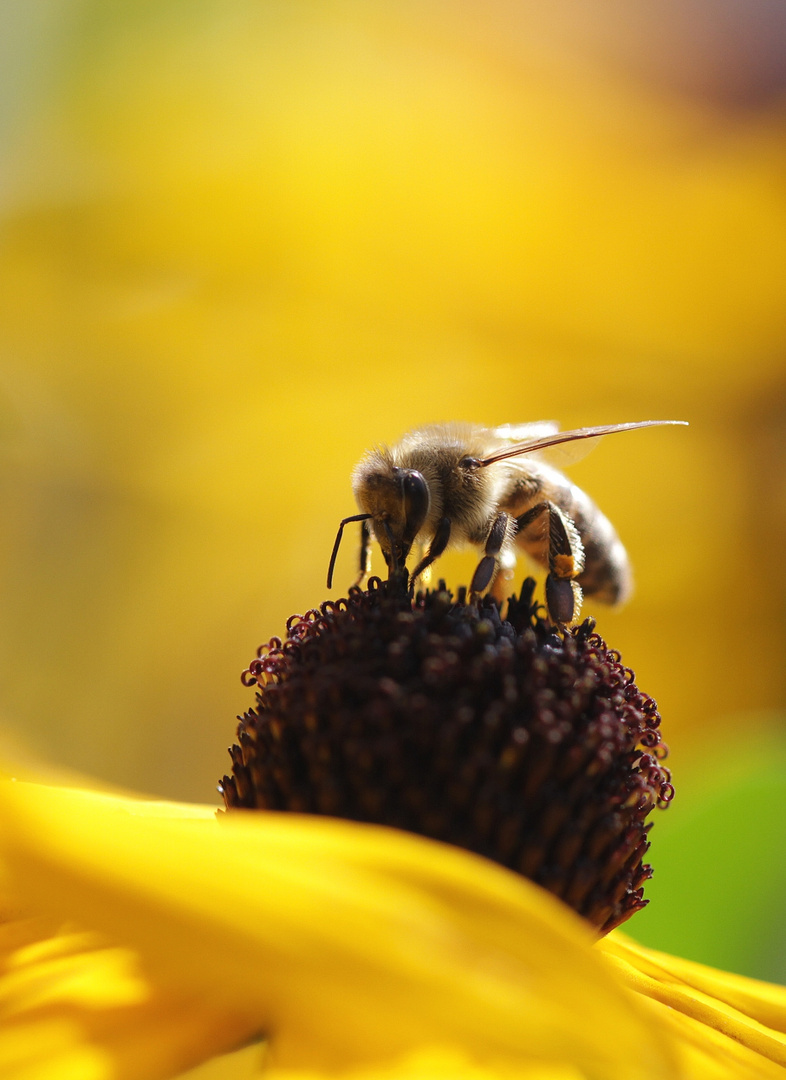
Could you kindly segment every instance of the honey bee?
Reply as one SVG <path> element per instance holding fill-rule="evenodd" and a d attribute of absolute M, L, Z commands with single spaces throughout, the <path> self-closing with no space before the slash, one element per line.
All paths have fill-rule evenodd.
<path fill-rule="evenodd" d="M 390 571 L 404 568 L 414 546 L 421 555 L 410 575 L 410 586 L 450 547 L 472 545 L 484 551 L 470 584 L 471 594 L 483 594 L 497 581 L 500 568 L 512 569 L 519 548 L 547 569 L 546 606 L 552 623 L 569 626 L 579 618 L 583 594 L 610 605 L 622 604 L 632 588 L 629 558 L 612 524 L 585 493 L 558 470 L 533 455 L 556 445 L 646 427 L 686 423 L 682 421 L 643 421 L 559 432 L 558 425 L 548 422 L 492 428 L 456 423 L 429 426 L 410 431 L 396 445 L 371 449 L 356 467 L 351 481 L 360 513 L 341 520 L 329 565 L 327 588 L 331 587 L 335 561 L 346 524 L 361 522 L 360 585 L 370 571 L 370 543 L 376 538 Z"/>

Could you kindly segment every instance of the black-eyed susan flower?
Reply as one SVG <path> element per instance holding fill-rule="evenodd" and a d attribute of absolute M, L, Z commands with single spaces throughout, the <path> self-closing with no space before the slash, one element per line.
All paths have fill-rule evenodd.
<path fill-rule="evenodd" d="M 290 624 L 288 640 L 263 651 L 248 672 L 260 685 L 257 707 L 242 719 L 232 775 L 223 780 L 229 813 L 8 780 L 0 785 L 5 910 L 0 1067 L 10 1077 L 168 1077 L 208 1055 L 257 1038 L 261 1073 L 283 1080 L 389 1077 L 560 1080 L 777 1077 L 786 1063 L 786 991 L 660 955 L 603 932 L 641 905 L 647 813 L 672 794 L 660 757 L 657 709 L 590 626 L 557 635 L 538 620 L 526 594 L 501 618 L 497 608 L 453 603 L 443 589 L 414 603 L 394 586 L 379 586 Z"/>
<path fill-rule="evenodd" d="M 456 603 L 445 588 L 410 599 L 405 575 L 383 582 L 373 578 L 367 591 L 351 590 L 349 599 L 289 620 L 287 642 L 274 638 L 250 665 L 246 679 L 260 684 L 256 706 L 240 719 L 237 745 L 232 747 L 233 776 L 225 776 L 221 786 L 227 806 L 326 814 L 402 828 L 475 851 L 529 877 L 568 903 L 604 933 L 644 906 L 643 884 L 652 872 L 642 860 L 649 846 L 647 817 L 655 805 L 666 806 L 673 795 L 656 703 L 638 689 L 618 653 L 606 646 L 589 619 L 571 633 L 559 633 L 537 614 L 532 579 L 508 602 L 504 620 L 494 601 L 466 604 L 463 591 Z"/>

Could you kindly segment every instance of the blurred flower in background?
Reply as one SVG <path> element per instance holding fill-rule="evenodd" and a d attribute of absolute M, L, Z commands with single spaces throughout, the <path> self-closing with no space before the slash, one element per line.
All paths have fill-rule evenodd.
<path fill-rule="evenodd" d="M 786 54 L 783 10 L 767 2 L 582 4 L 311 3 L 53 0 L 5 11 L 1 69 L 0 432 L 3 723 L 20 744 L 55 764 L 173 799 L 209 799 L 247 695 L 236 680 L 252 645 L 280 631 L 288 614 L 318 605 L 338 519 L 353 511 L 348 474 L 364 449 L 420 423 L 459 418 L 488 424 L 557 418 L 564 427 L 652 418 L 688 419 L 691 428 L 620 435 L 570 472 L 615 521 L 636 565 L 637 595 L 623 612 L 590 611 L 665 715 L 681 798 L 658 829 L 651 908 L 630 927 L 656 945 L 771 978 L 786 979 L 785 874 L 769 854 L 784 832 L 782 742 L 786 505 L 783 459 L 786 418 Z M 338 562 L 342 590 L 355 573 L 351 541 Z M 465 581 L 472 559 L 440 566 L 450 583 Z"/>

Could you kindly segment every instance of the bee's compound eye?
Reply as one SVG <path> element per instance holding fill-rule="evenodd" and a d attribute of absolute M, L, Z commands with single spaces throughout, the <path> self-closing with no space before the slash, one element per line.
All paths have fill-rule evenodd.
<path fill-rule="evenodd" d="M 421 473 L 415 470 L 409 470 L 404 473 L 402 484 L 406 519 L 405 538 L 411 543 L 419 532 L 427 516 L 430 502 L 430 496 L 428 486 L 425 479 Z"/>
<path fill-rule="evenodd" d="M 469 456 L 462 459 L 459 464 L 462 469 L 468 471 L 474 471 L 480 468 L 481 463 L 479 459 Z"/>

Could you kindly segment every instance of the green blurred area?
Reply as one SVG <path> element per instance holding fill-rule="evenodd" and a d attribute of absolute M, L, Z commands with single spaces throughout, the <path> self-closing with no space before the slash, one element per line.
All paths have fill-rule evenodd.
<path fill-rule="evenodd" d="M 54 0 L 6 9 L 0 55 L 0 467 L 0 700 L 6 729 L 22 748 L 57 767 L 166 797 L 210 801 L 248 693 L 238 679 L 259 643 L 282 631 L 287 616 L 319 604 L 338 519 L 353 511 L 349 473 L 365 449 L 421 423 L 457 419 L 492 424 L 556 418 L 565 427 L 653 418 L 689 419 L 692 427 L 621 435 L 570 471 L 616 524 L 636 566 L 636 597 L 622 612 L 586 608 L 661 708 L 679 795 L 654 828 L 652 904 L 632 925 L 649 943 L 741 970 L 783 979 L 778 784 L 784 698 L 786 487 L 786 116 L 773 9 L 749 0 L 740 36 L 728 5 L 722 18 L 703 6 L 604 3 L 509 4 L 292 3 Z M 465 581 L 473 558 L 458 556 L 438 568 L 453 586 Z M 350 540 L 341 554 L 336 580 L 348 585 L 356 557 Z M 715 787 L 721 755 L 746 769 Z"/>
<path fill-rule="evenodd" d="M 656 813 L 650 854 L 654 875 L 646 890 L 651 904 L 625 928 L 640 942 L 705 964 L 786 984 L 786 739 L 782 734 L 783 718 L 740 715 L 733 717 L 733 726 L 718 743 L 708 740 L 701 762 L 689 775 L 689 782 L 666 813 Z"/>

